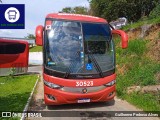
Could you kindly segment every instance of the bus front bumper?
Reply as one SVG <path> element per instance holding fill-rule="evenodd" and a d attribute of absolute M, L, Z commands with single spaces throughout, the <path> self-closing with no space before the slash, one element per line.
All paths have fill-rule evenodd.
<path fill-rule="evenodd" d="M 115 83 L 113 86 L 107 87 L 104 89 L 96 92 L 83 94 L 84 93 L 79 94 L 81 93 L 74 93 L 62 91 L 57 89 L 53 89 L 45 85 L 44 86 L 44 98 L 45 104 L 50 105 L 55 105 L 66 104 L 77 103 L 94 102 L 102 102 L 109 101 L 113 99 L 115 95 Z"/>

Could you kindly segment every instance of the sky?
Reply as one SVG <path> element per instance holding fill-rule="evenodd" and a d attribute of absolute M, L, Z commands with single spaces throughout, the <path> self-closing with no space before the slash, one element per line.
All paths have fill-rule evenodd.
<path fill-rule="evenodd" d="M 35 33 L 35 29 L 37 25 L 44 25 L 44 21 L 47 14 L 50 13 L 55 13 L 62 10 L 64 7 L 68 7 L 83 6 L 88 7 L 89 5 L 88 1 L 86 0 L 2 0 L 3 2 L 3 4 L 25 4 L 25 29 L 13 30 L 15 29 L 0 29 L 0 37 L 9 37 L 24 38 L 29 32 L 29 34 L 33 34 Z"/>

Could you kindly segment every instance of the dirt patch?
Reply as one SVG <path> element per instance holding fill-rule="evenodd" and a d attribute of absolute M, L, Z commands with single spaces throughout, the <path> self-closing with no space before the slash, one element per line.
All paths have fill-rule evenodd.
<path fill-rule="evenodd" d="M 117 64 L 116 66 L 118 74 L 125 75 L 123 74 L 127 73 L 127 71 L 133 68 L 133 63 L 132 62 L 129 62 L 125 63 L 124 65 L 124 63 L 120 65 Z M 138 56 L 136 54 L 132 54 L 127 58 L 132 59 L 134 58 Z"/>
<path fill-rule="evenodd" d="M 151 24 L 146 24 L 142 26 L 141 27 L 141 35 L 139 37 L 141 38 L 145 38 L 147 35 L 148 37 L 148 35 L 150 31 L 150 29 L 154 26 Z"/>
<path fill-rule="evenodd" d="M 47 107 L 46 106 L 44 103 L 43 94 L 44 96 L 43 82 L 42 78 L 41 78 L 38 83 L 36 89 L 36 90 L 31 101 L 30 105 L 29 110 L 36 110 L 34 111 L 39 110 L 43 110 Z"/>
<path fill-rule="evenodd" d="M 134 92 L 138 92 L 141 91 L 142 88 L 139 86 L 130 86 L 132 87 L 128 87 L 127 90 L 127 94 L 130 94 Z"/>
<path fill-rule="evenodd" d="M 149 49 L 147 53 L 146 52 L 146 57 L 148 57 L 152 60 L 157 61 L 155 62 L 160 63 L 160 24 L 155 24 L 157 25 L 151 25 L 149 26 L 147 31 L 146 36 L 143 37 L 143 39 L 149 40 L 149 42 L 147 46 L 148 50 Z M 141 38 L 140 35 L 141 37 L 142 31 L 143 33 L 142 27 L 140 28 L 138 28 L 128 31 L 129 40 L 131 40 Z"/>
<path fill-rule="evenodd" d="M 152 60 L 157 61 L 155 62 L 160 63 L 160 39 L 158 40 L 151 40 L 148 44 L 147 46 L 149 49 L 148 53 L 145 55 L 148 57 Z"/>
<path fill-rule="evenodd" d="M 148 86 L 142 87 L 141 92 L 142 93 L 150 93 L 156 95 L 158 95 L 160 92 L 160 85 L 150 85 L 152 86 Z"/>
<path fill-rule="evenodd" d="M 153 60 L 157 62 L 158 63 L 160 63 L 160 24 L 158 24 L 154 26 L 153 25 L 149 32 L 148 37 L 147 35 L 146 39 L 150 40 L 150 41 L 147 46 L 149 48 L 149 52 L 147 54 L 148 57 Z"/>
<path fill-rule="evenodd" d="M 130 94 L 134 92 L 146 93 L 150 93 L 156 95 L 158 95 L 160 92 L 160 85 L 151 85 L 149 86 L 143 86 L 145 87 L 137 86 L 132 86 L 127 88 L 127 94 Z"/>
<path fill-rule="evenodd" d="M 119 74 L 124 75 L 127 71 L 128 69 L 126 65 L 121 66 L 117 65 L 116 67 Z"/>
<path fill-rule="evenodd" d="M 160 84 L 160 72 L 159 72 L 155 74 L 155 77 L 158 83 Z"/>
<path fill-rule="evenodd" d="M 155 40 L 159 38 L 160 36 L 159 37 L 160 31 L 160 24 L 156 24 L 158 25 L 153 25 L 148 32 L 148 35 L 144 38 L 150 40 Z"/>
<path fill-rule="evenodd" d="M 141 28 L 137 28 L 139 29 L 134 29 L 129 31 L 128 34 L 129 40 L 131 40 L 139 38 L 139 37 L 141 33 Z"/>
<path fill-rule="evenodd" d="M 135 29 L 131 29 L 127 32 L 128 34 L 129 40 L 131 40 L 141 38 L 149 40 L 154 40 L 158 38 L 160 34 L 160 24 L 155 24 L 157 25 L 145 25 L 141 27 Z"/>

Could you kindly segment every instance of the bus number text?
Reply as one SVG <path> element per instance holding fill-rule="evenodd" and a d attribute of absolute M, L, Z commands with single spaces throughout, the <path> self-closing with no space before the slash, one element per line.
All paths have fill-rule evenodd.
<path fill-rule="evenodd" d="M 76 86 L 93 86 L 93 81 L 77 81 L 76 84 Z"/>

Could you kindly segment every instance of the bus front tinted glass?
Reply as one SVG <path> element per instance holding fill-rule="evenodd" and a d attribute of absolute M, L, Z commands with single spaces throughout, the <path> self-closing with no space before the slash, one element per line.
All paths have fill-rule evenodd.
<path fill-rule="evenodd" d="M 93 74 L 97 74 L 98 72 L 94 62 L 90 57 L 91 54 L 95 59 L 102 72 L 108 71 L 114 69 L 114 52 L 113 43 L 111 39 L 111 35 L 109 26 L 106 24 L 81 23 L 80 22 L 72 21 L 53 20 L 50 29 L 46 29 L 46 34 L 47 36 L 45 42 L 45 66 L 55 71 L 59 72 L 81 74 L 86 74 L 90 73 Z M 87 65 L 91 65 L 91 69 L 88 69 Z"/>

